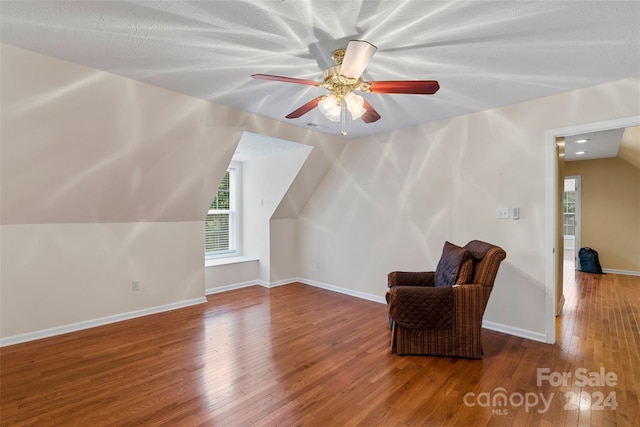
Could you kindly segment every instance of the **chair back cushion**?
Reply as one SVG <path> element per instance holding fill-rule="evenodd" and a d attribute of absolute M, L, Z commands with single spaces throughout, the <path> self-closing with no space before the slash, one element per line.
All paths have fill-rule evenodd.
<path fill-rule="evenodd" d="M 435 271 L 435 287 L 446 286 L 450 286 L 457 284 L 470 283 L 473 274 L 474 266 L 473 267 L 474 260 L 472 254 L 469 250 L 446 241 L 443 248 L 442 255 Z"/>

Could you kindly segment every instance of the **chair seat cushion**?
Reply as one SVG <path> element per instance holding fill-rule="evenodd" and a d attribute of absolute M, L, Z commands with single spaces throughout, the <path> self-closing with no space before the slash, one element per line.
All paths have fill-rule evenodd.
<path fill-rule="evenodd" d="M 458 246 L 446 241 L 443 248 L 442 255 L 435 271 L 435 287 L 446 286 L 451 286 L 455 284 L 459 284 L 470 283 L 473 275 L 473 264 L 474 260 L 472 254 L 466 249 Z"/>

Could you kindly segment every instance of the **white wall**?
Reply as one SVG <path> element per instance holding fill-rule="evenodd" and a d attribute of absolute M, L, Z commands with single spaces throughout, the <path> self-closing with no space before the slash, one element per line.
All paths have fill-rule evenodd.
<path fill-rule="evenodd" d="M 287 283 L 294 279 L 300 278 L 300 272 L 299 267 L 300 263 L 299 252 L 298 223 L 298 219 L 271 219 L 269 224 L 270 230 L 270 284 L 276 284 Z"/>
<path fill-rule="evenodd" d="M 176 303 L 190 304 L 200 302 L 203 294 L 202 250 L 191 241 L 203 241 L 202 222 L 131 223 L 37 224 L 3 225 L 2 230 L 2 336 L 7 337 L 81 322 Z M 139 281 L 140 291 L 132 291 L 133 280 Z"/>
<path fill-rule="evenodd" d="M 244 255 L 259 258 L 259 280 L 270 284 L 271 249 L 269 221 L 296 176 L 310 153 L 311 147 L 300 146 L 304 148 L 288 151 L 282 154 L 269 156 L 249 161 L 243 163 L 243 249 Z"/>
<path fill-rule="evenodd" d="M 300 217 L 300 276 L 314 281 L 380 297 L 386 292 L 386 275 L 393 270 L 434 270 L 445 239 L 461 245 L 472 239 L 480 239 L 502 246 L 508 255 L 500 270 L 484 319 L 496 327 L 544 341 L 545 270 L 545 130 L 576 124 L 636 115 L 640 110 L 640 80 L 635 78 L 412 128 L 351 142 L 307 204 Z M 521 207 L 521 220 L 495 220 L 497 207 Z"/>
<path fill-rule="evenodd" d="M 205 289 L 203 231 L 205 214 L 244 130 L 319 147 L 308 170 L 300 171 L 296 193 L 290 196 L 293 206 L 302 206 L 344 146 L 341 140 L 92 69 L 2 44 L 1 49 L 1 186 L 0 335 L 2 343 L 16 342 L 37 332 L 73 323 L 77 328 L 93 324 L 97 318 L 117 319 L 132 311 L 136 313 L 203 300 Z M 143 289 L 131 292 L 131 280 L 139 280 Z M 258 276 L 243 275 L 248 280 L 258 280 Z M 40 315 L 32 312 L 41 307 Z"/>
<path fill-rule="evenodd" d="M 259 282 L 259 260 L 255 259 L 244 261 L 205 267 L 205 287 L 206 293 L 214 293 L 245 286 L 253 284 L 264 284 Z"/>
<path fill-rule="evenodd" d="M 2 44 L 2 135 L 1 183 L 2 187 L 1 334 L 3 338 L 170 304 L 188 304 L 203 296 L 204 284 L 202 224 L 207 205 L 230 159 L 238 140 L 238 131 L 225 125 L 230 117 L 240 120 L 240 112 L 227 111 L 229 117 L 218 115 L 212 104 L 112 75 L 8 46 Z M 141 290 L 132 292 L 132 280 L 140 281 Z"/>

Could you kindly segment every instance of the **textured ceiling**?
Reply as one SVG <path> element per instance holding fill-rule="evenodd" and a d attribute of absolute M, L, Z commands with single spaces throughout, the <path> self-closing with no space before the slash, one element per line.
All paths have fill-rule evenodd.
<path fill-rule="evenodd" d="M 1 38 L 3 42 L 268 117 L 301 126 L 315 125 L 318 131 L 339 134 L 339 123 L 330 122 L 315 110 L 298 119 L 288 120 L 283 116 L 325 91 L 321 88 L 251 79 L 251 73 L 266 73 L 320 81 L 323 69 L 331 65 L 330 53 L 355 38 L 364 39 L 379 47 L 365 73 L 364 80 L 436 79 L 442 87 L 435 95 L 364 95 L 383 118 L 374 124 L 348 120 L 348 137 L 365 136 L 607 82 L 640 75 L 640 2 L 636 1 L 546 1 L 524 2 L 458 1 L 454 2 L 418 1 L 262 1 L 250 0 L 194 2 L 164 1 L 125 2 L 109 1 L 1 1 Z"/>

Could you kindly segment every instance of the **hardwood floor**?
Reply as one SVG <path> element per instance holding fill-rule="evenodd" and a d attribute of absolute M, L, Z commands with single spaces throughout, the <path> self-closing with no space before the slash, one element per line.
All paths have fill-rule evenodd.
<path fill-rule="evenodd" d="M 128 426 L 253 426 L 347 426 L 351 425 L 374 426 L 579 426 L 640 426 L 640 277 L 576 273 L 565 285 L 566 304 L 557 322 L 557 344 L 549 345 L 487 330 L 483 332 L 485 358 L 480 360 L 390 355 L 385 305 L 296 283 L 271 289 L 257 286 L 210 296 L 206 304 L 0 349 L 1 425 Z M 614 382 L 609 374 L 609 384 L 582 384 L 585 377 L 595 382 L 603 369 L 616 375 Z M 537 368 L 546 368 L 549 380 L 538 379 Z M 562 375 L 571 374 L 564 385 L 553 382 Z"/>

